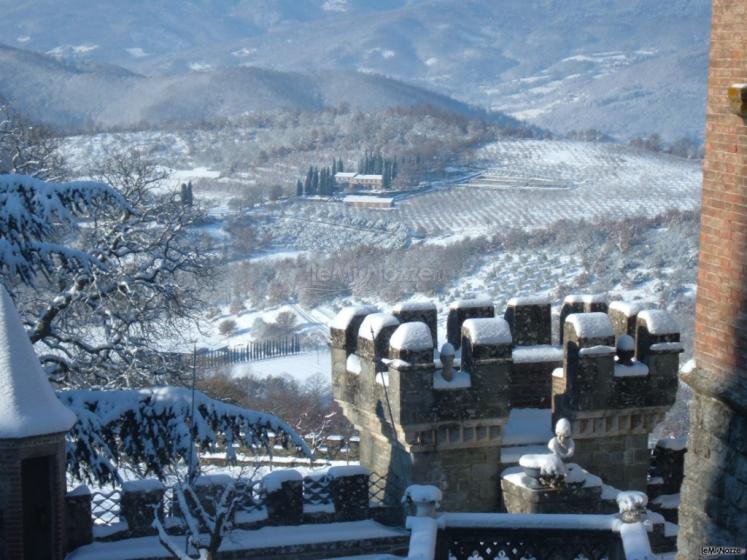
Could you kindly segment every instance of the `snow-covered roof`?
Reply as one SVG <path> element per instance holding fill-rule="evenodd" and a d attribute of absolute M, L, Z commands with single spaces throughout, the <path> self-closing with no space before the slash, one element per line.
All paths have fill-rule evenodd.
<path fill-rule="evenodd" d="M 575 313 L 570 315 L 566 318 L 566 322 L 570 322 L 573 325 L 576 335 L 581 338 L 589 338 L 608 337 L 613 336 L 613 328 L 609 317 L 606 313 L 598 312 L 590 313 Z"/>
<path fill-rule="evenodd" d="M 381 331 L 386 327 L 396 326 L 399 325 L 398 319 L 391 314 L 378 312 L 380 313 L 373 313 L 366 316 L 359 329 L 357 336 L 370 340 L 378 336 Z"/>
<path fill-rule="evenodd" d="M 427 350 L 433 348 L 433 341 L 430 329 L 424 322 L 408 322 L 400 325 L 394 332 L 390 340 L 390 346 L 395 349 L 402 350 Z"/>
<path fill-rule="evenodd" d="M 466 308 L 487 307 L 493 307 L 493 303 L 490 299 L 486 298 L 475 298 L 471 299 L 466 299 L 458 300 L 450 304 L 450 309 L 462 309 Z"/>
<path fill-rule="evenodd" d="M 383 180 L 383 175 L 379 174 L 356 174 L 354 179 L 369 180 L 376 180 L 380 181 Z"/>
<path fill-rule="evenodd" d="M 638 315 L 639 319 L 644 320 L 648 329 L 649 333 L 656 335 L 674 334 L 679 332 L 678 325 L 674 319 L 667 311 L 654 309 L 641 311 Z"/>
<path fill-rule="evenodd" d="M 622 313 L 627 317 L 632 317 L 639 313 L 643 307 L 642 302 L 632 302 L 618 301 L 614 301 L 609 304 L 609 309 L 618 311 Z"/>
<path fill-rule="evenodd" d="M 0 285 L 0 404 L 0 438 L 20 438 L 68 431 L 77 420 L 76 415 L 58 400 L 36 355 L 13 302 L 4 287 Z"/>
<path fill-rule="evenodd" d="M 546 296 L 526 296 L 522 297 L 512 297 L 508 302 L 507 306 L 517 306 L 540 305 L 549 305 L 551 302 L 550 298 Z"/>
<path fill-rule="evenodd" d="M 358 173 L 354 172 L 339 172 L 335 173 L 335 178 L 343 179 L 347 179 L 356 177 Z"/>
<path fill-rule="evenodd" d="M 372 313 L 376 313 L 378 309 L 372 306 L 365 305 L 361 306 L 349 306 L 342 309 L 330 323 L 330 327 L 342 330 L 346 330 L 347 328 L 355 317 L 365 315 Z"/>
<path fill-rule="evenodd" d="M 570 303 L 568 304 L 579 303 L 584 303 L 588 304 L 595 303 L 605 303 L 607 299 L 606 294 L 573 294 L 568 296 L 564 299 L 564 303 Z"/>
<path fill-rule="evenodd" d="M 411 301 L 396 304 L 393 309 L 394 312 L 415 311 L 432 311 L 436 310 L 436 304 L 430 301 Z"/>
<path fill-rule="evenodd" d="M 463 327 L 467 332 L 472 343 L 481 345 L 498 344 L 512 344 L 512 337 L 508 323 L 502 318 L 497 318 L 474 318 L 464 321 Z"/>

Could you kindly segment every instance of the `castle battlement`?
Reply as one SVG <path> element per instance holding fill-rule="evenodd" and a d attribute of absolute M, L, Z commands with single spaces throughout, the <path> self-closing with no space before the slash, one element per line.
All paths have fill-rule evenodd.
<path fill-rule="evenodd" d="M 361 435 L 361 464 L 382 475 L 396 471 L 407 483 L 440 484 L 454 509 L 491 510 L 497 509 L 498 473 L 509 464 L 502 460 L 503 431 L 522 429 L 511 425 L 514 409 L 548 409 L 547 419 L 568 417 L 579 440 L 590 440 L 590 445 L 580 452 L 579 465 L 622 487 L 643 488 L 648 460 L 647 435 L 673 403 L 677 387 L 678 355 L 682 350 L 676 325 L 669 313 L 620 302 L 609 304 L 601 295 L 567 297 L 560 308 L 562 344 L 552 344 L 552 308 L 546 298 L 512 298 L 500 318 L 493 303 L 485 299 L 461 300 L 449 306 L 446 322 L 446 342 L 439 350 L 437 307 L 431 303 L 403 303 L 387 314 L 371 307 L 344 308 L 331 324 L 333 394 Z"/>

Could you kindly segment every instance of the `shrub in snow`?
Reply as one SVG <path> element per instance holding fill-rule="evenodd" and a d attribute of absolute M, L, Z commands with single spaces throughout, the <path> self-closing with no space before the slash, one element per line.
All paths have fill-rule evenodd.
<path fill-rule="evenodd" d="M 308 456 L 312 455 L 303 439 L 284 422 L 276 417 L 216 401 L 199 392 L 195 392 L 194 418 L 192 415 L 192 392 L 186 388 L 160 387 L 147 389 L 112 391 L 75 390 L 59 392 L 59 399 L 79 417 L 67 437 L 67 471 L 78 480 L 96 481 L 101 484 L 121 481 L 119 468 L 128 465 L 144 476 L 153 475 L 163 480 L 169 469 L 180 460 L 189 463 L 193 439 L 196 446 L 204 450 L 214 450 L 218 442 L 224 445 L 228 460 L 235 460 L 235 446 L 239 444 L 254 449 L 263 449 L 272 454 L 268 431 L 275 433 L 275 445 L 294 446 Z"/>
<path fill-rule="evenodd" d="M 222 321 L 218 326 L 218 330 L 221 335 L 225 336 L 229 336 L 237 329 L 237 324 L 235 320 L 227 319 Z"/>

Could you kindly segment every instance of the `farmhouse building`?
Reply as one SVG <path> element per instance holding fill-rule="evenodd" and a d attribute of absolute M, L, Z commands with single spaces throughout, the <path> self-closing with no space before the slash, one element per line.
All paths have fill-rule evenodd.
<path fill-rule="evenodd" d="M 345 185 L 349 188 L 361 187 L 368 189 L 377 190 L 383 188 L 383 175 L 379 174 L 361 174 L 350 172 L 339 172 L 335 174 L 335 180 L 338 185 Z"/>
<path fill-rule="evenodd" d="M 348 195 L 343 200 L 344 204 L 361 208 L 386 209 L 392 208 L 394 205 L 394 199 L 391 197 L 385 197 L 362 195 Z"/>

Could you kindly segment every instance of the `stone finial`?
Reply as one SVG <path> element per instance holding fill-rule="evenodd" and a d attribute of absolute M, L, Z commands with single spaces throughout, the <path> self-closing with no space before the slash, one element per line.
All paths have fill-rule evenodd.
<path fill-rule="evenodd" d="M 618 364 L 626 366 L 630 366 L 635 355 L 635 341 L 632 336 L 625 334 L 618 336 L 616 344 L 616 352 L 618 360 Z"/>
<path fill-rule="evenodd" d="M 571 424 L 567 419 L 563 418 L 556 423 L 555 432 L 555 436 L 548 443 L 548 449 L 555 455 L 565 462 L 573 456 L 575 451 L 575 443 L 572 438 Z"/>
<path fill-rule="evenodd" d="M 442 498 L 442 493 L 440 489 L 435 486 L 429 485 L 411 485 L 406 489 L 405 494 L 402 499 L 402 503 L 406 505 L 414 505 L 416 509 L 416 517 L 435 517 L 437 508 Z"/>
<path fill-rule="evenodd" d="M 636 523 L 641 521 L 644 517 L 646 513 L 646 507 L 649 499 L 645 493 L 638 491 L 625 491 L 618 494 L 617 499 L 621 520 L 626 523 Z"/>
<path fill-rule="evenodd" d="M 455 350 L 452 344 L 447 342 L 442 345 L 440 352 L 440 359 L 442 366 L 442 377 L 447 381 L 452 381 L 454 374 L 453 366 L 455 359 Z"/>

